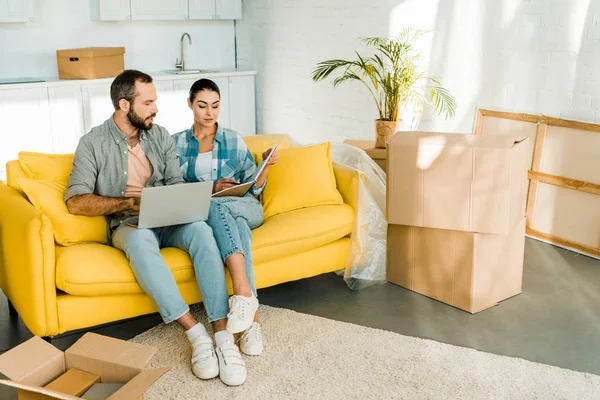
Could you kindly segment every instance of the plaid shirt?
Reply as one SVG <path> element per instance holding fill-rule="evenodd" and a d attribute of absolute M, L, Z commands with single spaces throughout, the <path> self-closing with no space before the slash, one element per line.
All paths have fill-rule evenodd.
<path fill-rule="evenodd" d="M 223 179 L 230 178 L 241 183 L 245 183 L 251 180 L 252 176 L 256 170 L 255 162 L 241 135 L 234 131 L 217 125 L 217 131 L 214 140 L 214 144 L 212 152 L 212 166 L 211 177 L 213 182 Z M 195 167 L 197 158 L 199 153 L 199 142 L 193 134 L 193 125 L 190 129 L 182 131 L 172 135 L 175 145 L 176 151 L 179 157 L 180 168 L 185 181 L 190 182 L 197 182 L 202 180 L 196 175 Z M 254 196 L 258 196 L 264 188 L 264 185 L 258 189 L 255 184 L 251 191 Z"/>

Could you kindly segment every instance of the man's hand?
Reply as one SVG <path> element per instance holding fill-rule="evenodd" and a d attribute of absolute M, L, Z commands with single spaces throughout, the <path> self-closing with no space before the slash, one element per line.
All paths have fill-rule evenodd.
<path fill-rule="evenodd" d="M 278 159 L 278 155 L 276 151 L 275 151 L 270 159 L 266 165 L 266 167 L 268 167 L 277 163 Z M 272 149 L 267 149 L 262 155 L 263 160 L 265 160 L 268 156 Z"/>
<path fill-rule="evenodd" d="M 129 198 L 130 203 L 130 207 L 128 211 L 130 216 L 138 216 L 139 214 L 140 208 L 141 198 Z"/>
<path fill-rule="evenodd" d="M 233 179 L 222 179 L 218 181 L 214 185 L 213 189 L 213 193 L 216 193 L 223 190 L 237 185 L 236 181 Z"/>

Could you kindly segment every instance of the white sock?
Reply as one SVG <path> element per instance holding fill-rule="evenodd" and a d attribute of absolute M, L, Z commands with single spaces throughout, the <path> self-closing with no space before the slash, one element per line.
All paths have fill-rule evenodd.
<path fill-rule="evenodd" d="M 207 336 L 209 336 L 205 328 L 201 323 L 198 323 L 185 332 L 190 342 L 193 343 L 196 338 L 202 335 Z"/>
<path fill-rule="evenodd" d="M 234 338 L 233 334 L 230 333 L 225 330 L 214 333 L 216 334 L 215 335 L 215 339 L 217 346 L 220 346 L 228 341 L 234 343 Z"/>

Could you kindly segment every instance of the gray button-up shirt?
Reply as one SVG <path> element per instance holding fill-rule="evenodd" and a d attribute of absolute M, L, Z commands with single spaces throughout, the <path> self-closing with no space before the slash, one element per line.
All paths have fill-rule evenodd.
<path fill-rule="evenodd" d="M 119 130 L 112 117 L 93 129 L 81 138 L 75 153 L 72 170 L 64 197 L 65 201 L 74 196 L 85 194 L 95 194 L 100 196 L 117 198 L 124 197 L 125 189 L 127 184 L 128 158 L 127 137 Z M 154 124 L 149 131 L 140 131 L 140 144 L 153 168 L 153 172 L 146 186 L 151 187 L 178 184 L 184 183 L 173 141 L 166 129 Z"/>

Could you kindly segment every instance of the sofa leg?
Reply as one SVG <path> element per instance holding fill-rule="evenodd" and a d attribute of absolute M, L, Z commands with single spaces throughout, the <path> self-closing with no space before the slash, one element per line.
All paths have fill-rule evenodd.
<path fill-rule="evenodd" d="M 14 307 L 10 301 L 10 300 L 7 299 L 9 312 L 9 315 L 14 317 L 18 316 L 17 310 Z"/>

